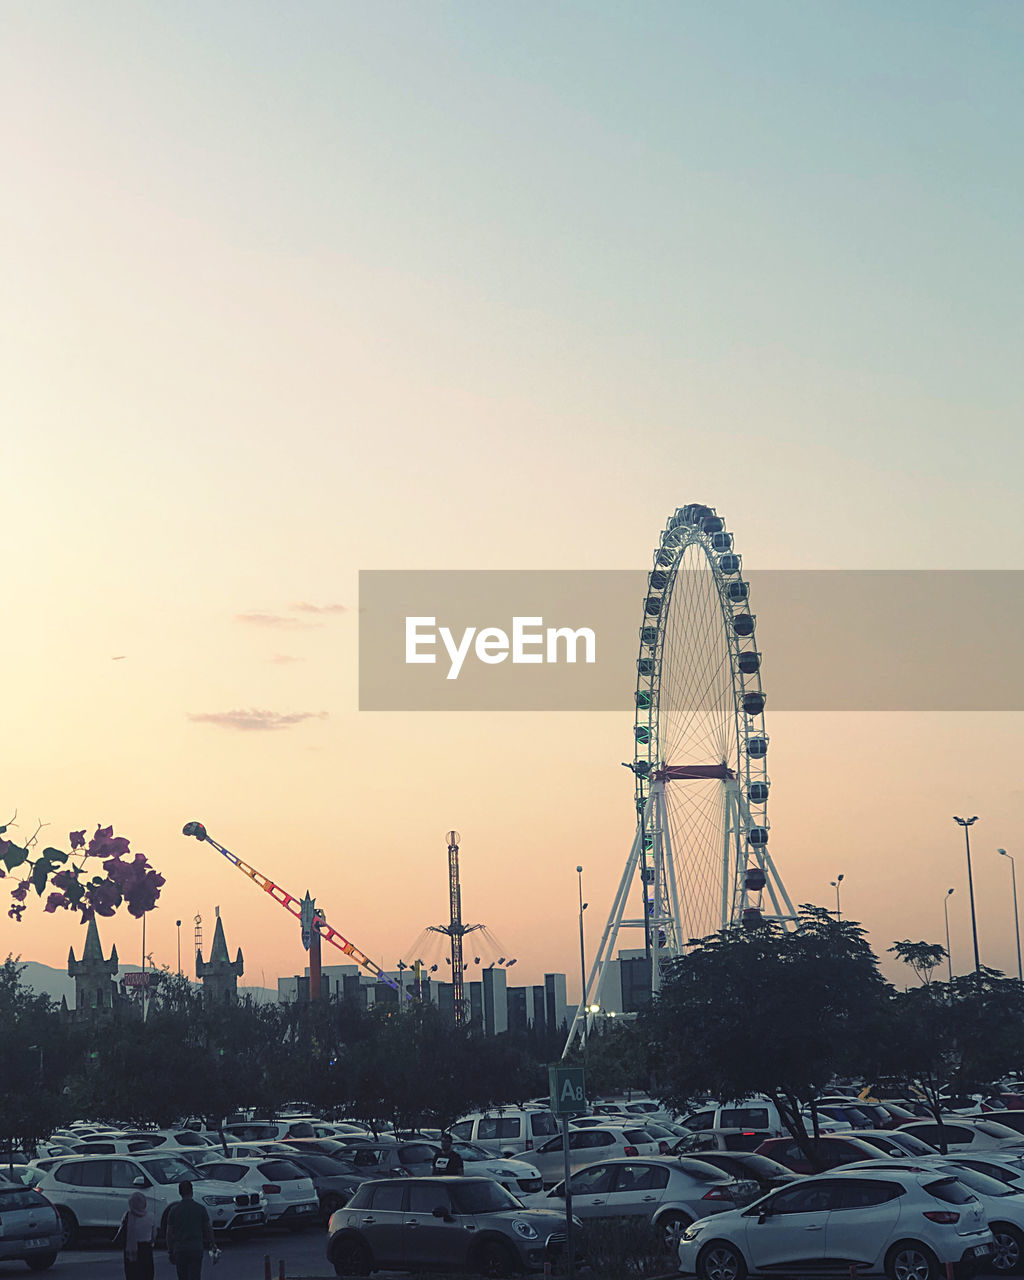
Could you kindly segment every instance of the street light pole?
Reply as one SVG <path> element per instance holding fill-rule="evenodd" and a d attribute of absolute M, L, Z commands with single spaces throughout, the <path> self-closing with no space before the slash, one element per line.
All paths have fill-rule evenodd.
<path fill-rule="evenodd" d="M 177 937 L 177 975 L 180 979 L 182 975 L 181 964 L 181 944 L 180 931 L 182 922 L 180 919 L 176 921 Z"/>
<path fill-rule="evenodd" d="M 587 995 L 586 984 L 585 948 L 584 931 L 584 919 L 583 914 L 588 905 L 583 901 L 582 886 L 582 876 L 583 866 L 577 865 L 579 900 L 579 927 L 581 982 L 581 1004 L 584 1008 L 583 1029 L 583 1046 L 585 1051 L 587 1045 L 589 1013 L 586 1007 L 586 999 Z"/>
<path fill-rule="evenodd" d="M 954 892 L 954 888 L 949 888 L 946 893 L 944 900 L 945 932 L 946 938 L 946 946 L 948 973 L 948 982 L 952 984 L 952 973 L 948 910 L 948 902 L 949 898 Z"/>
<path fill-rule="evenodd" d="M 1011 864 L 1013 898 L 1014 902 L 1014 910 L 1016 941 L 1018 965 L 1018 981 L 1024 981 L 1024 973 L 1022 973 L 1021 948 L 1018 906 L 1015 873 L 1015 861 L 1012 855 L 1009 855 L 1005 849 L 999 848 L 997 853 L 1008 858 Z"/>
<path fill-rule="evenodd" d="M 956 816 L 952 819 L 964 829 L 965 834 L 968 874 L 973 945 L 976 977 L 980 979 L 980 961 L 972 873 L 969 833 L 969 829 L 978 819 L 976 815 L 968 819 Z"/>
<path fill-rule="evenodd" d="M 845 877 L 842 873 L 838 875 L 836 880 L 830 882 L 831 886 L 836 889 L 836 911 L 837 921 L 841 921 L 840 896 L 840 889 L 841 883 Z"/>

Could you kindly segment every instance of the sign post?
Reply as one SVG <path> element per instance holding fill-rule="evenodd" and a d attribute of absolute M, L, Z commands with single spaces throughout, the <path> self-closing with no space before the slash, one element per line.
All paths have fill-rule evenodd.
<path fill-rule="evenodd" d="M 552 1113 L 561 1120 L 564 1163 L 564 1181 L 567 1251 L 567 1280 L 573 1280 L 574 1275 L 575 1257 L 569 1147 L 569 1116 L 585 1113 L 587 1105 L 584 1067 L 549 1066 L 549 1094 Z"/>

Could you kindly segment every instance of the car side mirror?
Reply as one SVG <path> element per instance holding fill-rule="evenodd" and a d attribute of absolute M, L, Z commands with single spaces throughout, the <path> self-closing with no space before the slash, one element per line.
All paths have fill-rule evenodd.
<path fill-rule="evenodd" d="M 137 1175 L 133 1180 L 133 1185 L 139 1187 L 148 1187 L 150 1184 L 147 1178 L 141 1175 Z"/>
<path fill-rule="evenodd" d="M 433 1209 L 432 1214 L 433 1217 L 446 1221 L 452 1221 L 454 1220 L 448 1209 L 442 1206 L 438 1206 Z"/>
<path fill-rule="evenodd" d="M 758 1223 L 762 1224 L 771 1216 L 772 1216 L 770 1208 L 766 1208 L 759 1209 L 758 1216 Z"/>

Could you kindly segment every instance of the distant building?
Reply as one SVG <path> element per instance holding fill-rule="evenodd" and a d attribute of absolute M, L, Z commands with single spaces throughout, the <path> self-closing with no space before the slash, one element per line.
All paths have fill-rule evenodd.
<path fill-rule="evenodd" d="M 75 960 L 73 948 L 69 948 L 68 973 L 75 981 L 75 1014 L 80 1015 L 90 1012 L 111 1011 L 118 1000 L 117 986 L 113 979 L 119 969 L 116 945 L 112 947 L 109 959 L 104 959 L 95 917 L 88 922 L 85 942 L 81 960 Z"/>
<path fill-rule="evenodd" d="M 237 1004 L 237 981 L 244 971 L 243 956 L 240 948 L 234 961 L 229 958 L 222 921 L 217 907 L 216 912 L 216 923 L 209 961 L 204 962 L 200 951 L 196 953 L 196 975 L 202 982 L 205 1003 L 210 1006 Z"/>

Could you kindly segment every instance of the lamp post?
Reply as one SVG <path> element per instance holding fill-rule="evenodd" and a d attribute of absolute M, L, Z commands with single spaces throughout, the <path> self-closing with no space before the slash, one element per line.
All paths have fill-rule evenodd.
<path fill-rule="evenodd" d="M 840 886 L 844 878 L 844 874 L 839 874 L 836 880 L 830 882 L 831 886 L 836 889 L 836 909 L 837 921 L 841 921 L 840 896 Z"/>
<path fill-rule="evenodd" d="M 182 922 L 180 919 L 176 921 L 177 937 L 177 975 L 180 979 L 182 975 L 181 964 L 181 948 L 180 931 Z"/>
<path fill-rule="evenodd" d="M 583 1046 L 585 1051 L 587 1043 L 589 1015 L 585 1005 L 587 993 L 586 986 L 585 946 L 584 933 L 584 918 L 583 914 L 589 904 L 583 901 L 582 886 L 582 876 L 583 866 L 577 865 L 579 900 L 579 932 L 581 976 L 581 1003 L 584 1007 L 583 1034 Z"/>
<path fill-rule="evenodd" d="M 948 982 L 952 984 L 952 972 L 950 942 L 948 912 L 948 902 L 949 898 L 954 892 L 954 888 L 949 888 L 946 893 L 944 900 L 945 931 L 948 974 Z"/>
<path fill-rule="evenodd" d="M 997 853 L 1008 858 L 1011 864 L 1013 898 L 1014 902 L 1014 911 L 1018 969 L 1018 981 L 1024 981 L 1024 973 L 1022 973 L 1021 949 L 1019 917 L 1015 873 L 1015 861 L 1012 855 L 1009 855 L 1005 849 L 999 848 Z"/>
<path fill-rule="evenodd" d="M 969 829 L 978 819 L 976 815 L 967 819 L 956 816 L 952 819 L 964 829 L 965 834 L 972 932 L 976 976 L 980 979 L 980 961 L 971 863 Z"/>

